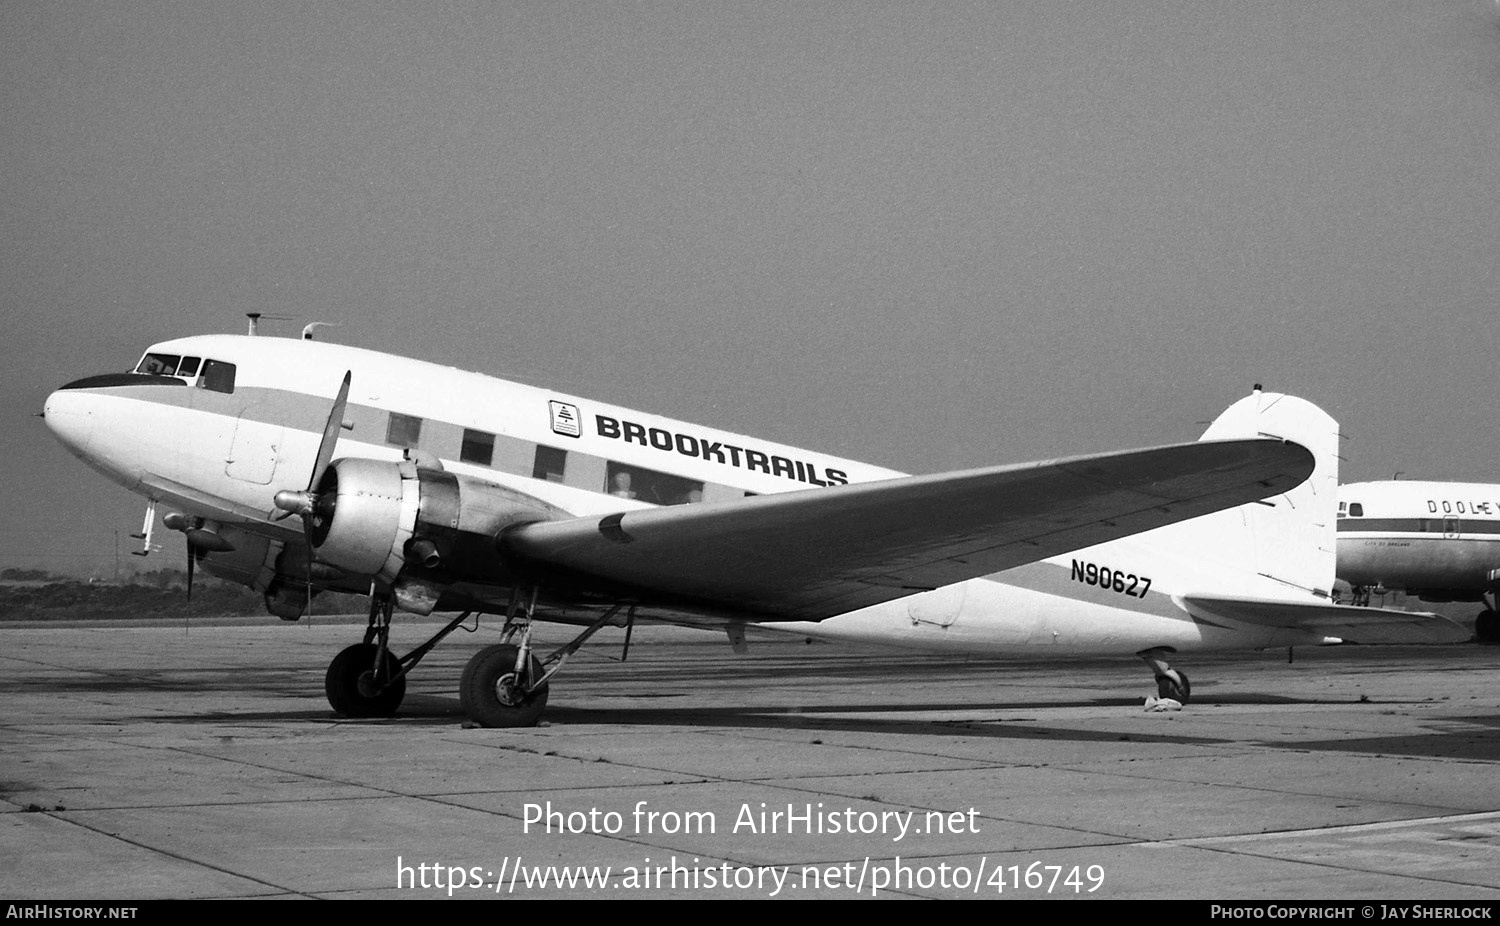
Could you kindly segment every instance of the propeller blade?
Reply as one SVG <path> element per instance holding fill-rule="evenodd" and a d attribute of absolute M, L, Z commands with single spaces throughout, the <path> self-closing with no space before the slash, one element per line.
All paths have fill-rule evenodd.
<path fill-rule="evenodd" d="M 332 460 L 339 433 L 342 428 L 346 406 L 351 384 L 352 372 L 347 370 L 326 424 L 318 451 L 315 465 L 307 489 L 309 493 L 316 490 Z"/>
<path fill-rule="evenodd" d="M 304 534 L 310 536 L 310 518 L 316 498 L 316 491 L 331 463 L 335 450 L 339 433 L 342 428 L 352 377 L 352 371 L 346 371 L 340 388 L 327 419 L 308 484 L 305 490 L 284 489 L 277 492 L 273 499 L 273 508 L 267 515 L 274 521 L 281 521 L 295 514 L 301 516 L 304 523 Z"/>

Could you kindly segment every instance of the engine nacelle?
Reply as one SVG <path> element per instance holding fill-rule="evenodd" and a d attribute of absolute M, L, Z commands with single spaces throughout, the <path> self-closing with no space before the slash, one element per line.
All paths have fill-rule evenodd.
<path fill-rule="evenodd" d="M 317 488 L 310 535 L 319 559 L 353 573 L 375 576 L 390 583 L 407 567 L 452 581 L 508 582 L 495 551 L 495 536 L 512 525 L 569 517 L 567 513 L 526 494 L 474 478 L 419 466 L 411 461 L 392 462 L 350 457 L 333 463 Z"/>
<path fill-rule="evenodd" d="M 254 534 L 231 525 L 221 525 L 214 530 L 228 549 L 208 549 L 206 553 L 194 550 L 200 557 L 200 567 L 208 574 L 246 586 L 262 590 L 272 577 L 272 540 L 262 535 Z M 189 544 L 192 549 L 193 540 L 189 534 Z"/>

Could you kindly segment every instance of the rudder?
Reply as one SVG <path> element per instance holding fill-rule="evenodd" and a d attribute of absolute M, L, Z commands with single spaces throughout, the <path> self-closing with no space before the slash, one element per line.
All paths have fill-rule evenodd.
<path fill-rule="evenodd" d="M 1269 437 L 1297 442 L 1314 454 L 1315 472 L 1305 481 L 1286 493 L 1222 513 L 1216 517 L 1237 517 L 1250 544 L 1255 571 L 1276 581 L 1298 598 L 1298 591 L 1329 599 L 1335 574 L 1339 427 L 1336 421 L 1319 407 L 1296 396 L 1263 392 L 1257 389 L 1222 413 L 1203 434 L 1200 440 Z"/>
<path fill-rule="evenodd" d="M 1213 591 L 1217 594 L 1305 601 L 1311 596 L 1330 599 L 1335 570 L 1338 458 L 1338 423 L 1318 406 L 1294 396 L 1257 390 L 1222 413 L 1201 436 L 1201 441 L 1263 437 L 1292 441 L 1307 448 L 1315 458 L 1314 472 L 1308 479 L 1284 494 L 1140 534 L 1131 545 L 1146 548 L 1164 568 L 1168 562 L 1180 563 L 1179 592 Z M 1190 587 L 1207 581 L 1208 588 Z"/>

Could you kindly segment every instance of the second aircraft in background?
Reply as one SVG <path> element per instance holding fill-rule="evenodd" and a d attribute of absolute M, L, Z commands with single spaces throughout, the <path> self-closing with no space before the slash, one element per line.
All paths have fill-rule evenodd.
<path fill-rule="evenodd" d="M 1495 597 L 1500 588 L 1500 485 L 1471 483 L 1396 480 L 1347 484 L 1340 489 L 1337 555 L 1337 576 L 1353 587 L 1355 604 L 1367 604 L 1372 592 L 1401 591 L 1428 602 L 1479 602 L 1484 606 L 1475 619 L 1475 635 L 1486 641 L 1500 640 L 1500 622 Z"/>

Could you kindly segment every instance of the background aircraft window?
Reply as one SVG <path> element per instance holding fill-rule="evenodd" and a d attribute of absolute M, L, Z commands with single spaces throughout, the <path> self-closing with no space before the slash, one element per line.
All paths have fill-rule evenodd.
<path fill-rule="evenodd" d="M 1349 515 L 1352 517 L 1363 517 L 1362 503 L 1351 503 L 1349 506 Z"/>
<path fill-rule="evenodd" d="M 236 368 L 235 364 L 212 360 L 204 360 L 201 376 L 199 383 L 200 387 L 208 390 L 226 393 L 233 393 L 235 381 Z"/>
<path fill-rule="evenodd" d="M 141 361 L 135 372 L 154 375 L 175 375 L 181 355 L 153 354 L 147 354 Z"/>
<path fill-rule="evenodd" d="M 704 483 L 656 471 L 610 461 L 608 465 L 605 491 L 618 497 L 633 498 L 659 505 L 685 504 L 702 500 Z"/>
<path fill-rule="evenodd" d="M 480 431 L 464 429 L 460 452 L 460 462 L 467 462 L 487 466 L 491 465 L 493 460 L 495 441 L 495 435 Z"/>
<path fill-rule="evenodd" d="M 556 482 L 563 482 L 566 465 L 567 452 L 560 449 L 542 445 L 537 446 L 532 478 L 543 479 Z"/>
<path fill-rule="evenodd" d="M 184 377 L 194 377 L 197 375 L 200 363 L 200 358 L 194 357 L 184 357 L 181 362 L 178 368 L 177 375 Z"/>
<path fill-rule="evenodd" d="M 412 447 L 417 445 L 420 438 L 422 418 L 392 412 L 389 418 L 386 440 L 389 444 L 406 447 Z"/>

